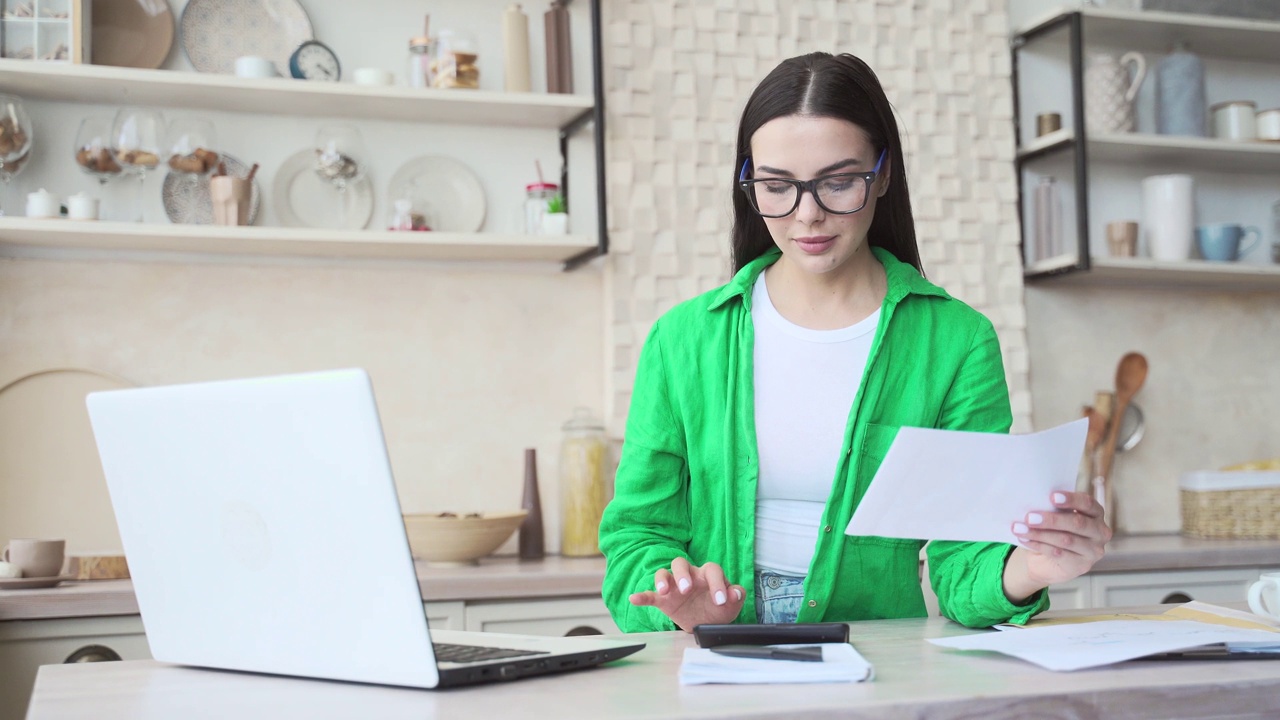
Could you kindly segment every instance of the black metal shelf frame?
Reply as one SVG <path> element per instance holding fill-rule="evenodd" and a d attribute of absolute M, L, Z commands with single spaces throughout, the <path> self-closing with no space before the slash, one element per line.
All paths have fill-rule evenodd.
<path fill-rule="evenodd" d="M 609 248 L 605 151 L 605 89 L 604 85 L 601 0 L 590 0 L 594 104 L 592 108 L 585 111 L 559 129 L 559 144 L 561 159 L 560 191 L 568 209 L 568 197 L 569 175 L 568 170 L 569 140 L 588 124 L 592 124 L 597 190 L 596 194 L 598 226 L 597 245 L 570 258 L 565 262 L 564 271 L 570 271 L 606 254 Z"/>
<path fill-rule="evenodd" d="M 1011 68 L 1013 88 L 1013 108 L 1015 143 L 1020 146 L 1022 137 L 1019 84 L 1019 51 L 1030 42 L 1067 27 L 1070 52 L 1073 136 L 1070 142 L 1052 145 L 1037 152 L 1019 156 L 1015 160 L 1021 250 L 1025 279 L 1035 279 L 1090 269 L 1088 210 L 1088 167 L 1087 134 L 1084 117 L 1083 58 L 1083 15 L 1079 11 L 1060 15 L 1013 37 L 1011 41 Z M 1077 231 L 1077 254 L 1075 263 L 1035 272 L 1027 272 L 1028 233 L 1024 194 L 1023 169 L 1027 163 L 1043 157 L 1065 151 L 1068 147 L 1074 149 L 1074 172 Z"/>

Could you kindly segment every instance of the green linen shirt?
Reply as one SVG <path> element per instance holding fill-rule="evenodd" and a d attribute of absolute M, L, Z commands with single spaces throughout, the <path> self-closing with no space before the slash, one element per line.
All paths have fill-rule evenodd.
<path fill-rule="evenodd" d="M 607 563 L 602 596 L 619 628 L 626 632 L 670 630 L 676 626 L 656 608 L 630 605 L 629 594 L 653 589 L 655 572 L 682 556 L 696 566 L 709 561 L 721 564 L 730 583 L 741 583 L 748 592 L 738 622 L 757 622 L 754 599 L 754 549 L 758 464 L 754 409 L 751 292 L 757 277 L 782 254 L 775 248 L 743 268 L 728 284 L 676 306 L 655 322 L 640 355 L 613 499 L 603 513 L 599 542 Z M 887 275 L 887 291 L 868 361 L 850 412 L 841 453 L 804 590 L 798 623 L 926 616 L 917 563 L 924 540 L 846 536 L 843 532 L 900 426 L 1006 433 L 1011 426 L 1011 410 L 997 336 L 990 321 L 882 249 L 872 248 Z M 943 615 L 972 628 L 1026 620 L 1049 606 L 1043 591 L 1025 606 L 1012 605 L 1003 593 L 1002 573 L 1012 546 L 1007 544 L 933 541 L 928 546 L 930 577 Z"/>

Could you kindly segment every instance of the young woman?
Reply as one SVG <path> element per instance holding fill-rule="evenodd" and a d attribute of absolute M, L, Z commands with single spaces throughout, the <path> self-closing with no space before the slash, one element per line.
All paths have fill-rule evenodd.
<path fill-rule="evenodd" d="M 757 86 L 741 117 L 734 170 L 733 279 L 725 286 L 680 304 L 656 322 L 641 352 L 615 492 L 602 520 L 599 543 L 608 561 L 603 596 L 619 628 L 629 632 L 694 628 L 698 623 L 846 621 L 926 615 L 917 567 L 922 540 L 845 536 L 843 531 L 900 426 L 1006 433 L 1013 421 L 997 337 L 989 320 L 922 277 L 897 125 L 882 87 L 870 67 L 854 56 L 816 53 L 784 61 Z M 1099 506 L 1087 493 L 1054 493 L 1042 510 L 1010 521 L 1021 545 L 935 541 L 928 545 L 930 576 L 943 615 L 970 627 L 1025 620 L 1049 605 L 1044 587 L 1082 575 L 1101 557 L 1110 534 Z"/>

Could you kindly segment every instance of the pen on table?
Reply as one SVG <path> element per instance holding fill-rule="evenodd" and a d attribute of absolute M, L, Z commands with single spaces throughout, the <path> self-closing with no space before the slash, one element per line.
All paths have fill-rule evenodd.
<path fill-rule="evenodd" d="M 711 652 L 732 657 L 775 660 L 788 660 L 814 662 L 822 662 L 822 648 L 817 646 L 791 647 L 787 648 L 755 645 L 725 645 L 710 648 Z"/>

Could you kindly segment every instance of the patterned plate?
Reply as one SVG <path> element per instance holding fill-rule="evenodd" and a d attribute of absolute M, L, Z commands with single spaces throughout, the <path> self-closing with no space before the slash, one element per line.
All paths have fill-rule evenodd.
<path fill-rule="evenodd" d="M 211 73 L 234 74 L 234 62 L 239 57 L 249 55 L 264 57 L 273 61 L 282 76 L 289 77 L 289 58 L 302 43 L 313 38 L 312 25 L 303 7 L 294 0 L 190 0 L 183 11 L 180 23 L 182 46 L 187 57 L 197 71 Z"/>
<path fill-rule="evenodd" d="M 166 215 L 172 223 L 206 225 L 213 223 L 213 210 L 207 177 L 198 176 L 170 171 L 163 180 L 162 197 Z M 230 154 L 222 153 L 220 158 L 226 164 L 227 174 L 236 177 L 247 177 L 251 168 Z M 252 190 L 249 225 L 256 224 L 260 203 L 260 188 L 255 174 Z"/>

